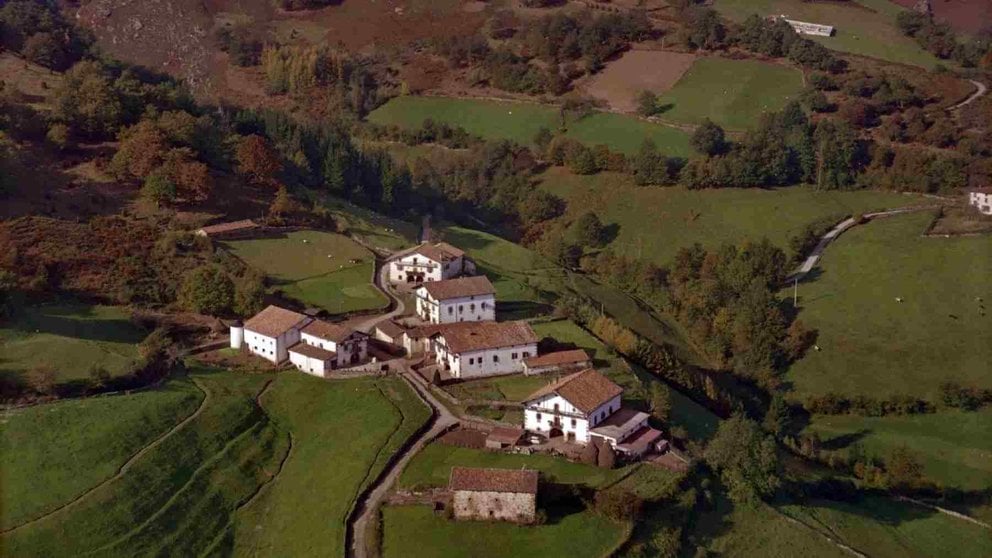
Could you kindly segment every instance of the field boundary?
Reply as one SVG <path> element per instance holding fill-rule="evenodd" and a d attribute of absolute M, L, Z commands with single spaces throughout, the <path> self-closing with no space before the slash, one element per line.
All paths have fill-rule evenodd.
<path fill-rule="evenodd" d="M 895 499 L 899 501 L 907 502 L 936 511 L 943 514 L 980 526 L 988 530 L 992 530 L 992 525 L 986 523 L 966 514 L 945 508 L 909 497 L 903 496 L 896 496 Z"/>

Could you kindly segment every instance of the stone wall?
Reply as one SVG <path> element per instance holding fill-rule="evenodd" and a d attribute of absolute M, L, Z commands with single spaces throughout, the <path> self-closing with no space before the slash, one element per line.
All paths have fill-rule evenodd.
<path fill-rule="evenodd" d="M 535 495 L 526 493 L 456 491 L 453 498 L 453 511 L 455 519 L 464 520 L 498 520 L 522 523 L 531 523 L 535 520 L 536 502 Z"/>

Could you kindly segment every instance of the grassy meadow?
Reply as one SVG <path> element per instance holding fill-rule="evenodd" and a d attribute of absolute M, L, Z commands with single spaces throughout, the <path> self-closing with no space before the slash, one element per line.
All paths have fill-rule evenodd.
<path fill-rule="evenodd" d="M 52 478 L 60 486 L 39 488 L 49 493 L 44 510 L 23 501 L 32 483 L 22 472 L 41 457 L 30 453 L 4 452 L 4 511 L 17 510 L 25 519 L 85 492 L 77 502 L 0 536 L 5 556 L 132 555 L 343 555 L 344 520 L 360 490 L 378 473 L 397 446 L 427 419 L 427 411 L 399 379 L 359 379 L 330 383 L 300 374 L 238 374 L 194 366 L 188 379 L 206 394 L 202 410 L 142 453 L 122 475 L 113 475 L 125 453 L 134 451 L 140 443 L 155 437 L 198 401 L 194 395 L 178 400 L 174 387 L 112 398 L 129 424 L 149 427 L 139 417 L 156 418 L 144 439 L 120 426 L 87 432 L 66 429 L 51 435 L 41 447 L 46 463 L 74 460 L 80 479 Z M 69 411 L 82 429 L 116 411 L 88 402 L 65 402 L 37 407 L 39 413 L 57 416 Z M 8 419 L 3 432 L 5 444 L 28 427 Z M 155 405 L 155 396 L 176 398 L 175 410 L 165 411 Z M 85 441 L 85 452 L 76 446 Z"/>
<path fill-rule="evenodd" d="M 866 455 L 884 458 L 898 447 L 906 447 L 917 455 L 923 464 L 925 476 L 946 486 L 969 490 L 982 490 L 992 485 L 992 409 L 986 408 L 975 412 L 947 411 L 931 414 L 877 417 L 866 417 L 849 415 L 827 416 L 814 416 L 806 433 L 817 433 L 823 442 L 823 448 L 844 455 L 851 451 L 853 445 L 858 444 Z"/>
<path fill-rule="evenodd" d="M 374 256 L 365 248 L 343 235 L 319 231 L 295 231 L 272 237 L 230 241 L 223 243 L 231 252 L 251 266 L 264 272 L 274 284 L 273 288 L 305 304 L 320 307 L 333 314 L 381 308 L 389 301 L 372 283 Z M 360 261 L 351 264 L 352 259 Z"/>
<path fill-rule="evenodd" d="M 846 3 L 828 2 L 818 3 L 799 0 L 716 0 L 713 7 L 723 15 L 735 21 L 742 21 L 752 14 L 763 16 L 785 14 L 791 19 L 835 26 L 836 31 L 833 37 L 808 37 L 831 49 L 929 69 L 939 62 L 934 56 L 919 47 L 913 39 L 903 36 L 895 24 L 896 15 L 904 9 L 887 0 L 860 0 Z"/>
<path fill-rule="evenodd" d="M 659 99 L 660 117 L 669 120 L 697 125 L 707 118 L 727 129 L 734 130 L 744 130 L 755 126 L 762 114 L 779 110 L 791 100 L 796 98 L 803 88 L 803 77 L 800 71 L 786 66 L 751 60 L 735 60 L 713 57 L 697 59 L 671 90 L 663 93 Z"/>
<path fill-rule="evenodd" d="M 561 129 L 561 119 L 558 108 L 539 104 L 439 97 L 404 96 L 393 99 L 369 114 L 369 120 L 379 125 L 395 125 L 405 128 L 419 128 L 425 119 L 461 126 L 471 133 L 489 139 L 508 139 L 529 146 L 539 129 L 545 127 L 553 131 Z M 566 123 L 566 135 L 590 145 L 605 144 L 612 149 L 627 153 L 634 153 L 646 139 L 651 139 L 666 153 L 683 156 L 690 154 L 688 135 L 680 130 L 639 120 L 633 117 L 610 113 L 595 113 L 577 120 L 569 119 Z"/>
<path fill-rule="evenodd" d="M 824 218 L 899 207 L 922 203 L 921 198 L 879 191 L 821 192 L 802 186 L 767 189 L 731 189 L 689 190 L 682 187 L 638 187 L 628 175 L 604 172 L 593 176 L 576 175 L 563 168 L 553 167 L 541 176 L 541 187 L 568 202 L 568 216 L 577 216 L 588 211 L 594 211 L 606 225 L 616 224 L 620 229 L 610 248 L 629 257 L 648 259 L 660 265 L 669 264 L 679 249 L 699 242 L 706 248 L 726 243 L 766 237 L 779 246 L 786 249 L 789 239 L 808 224 Z"/>
<path fill-rule="evenodd" d="M 484 555 L 491 558 L 529 556 L 602 557 L 625 537 L 625 526 L 606 519 L 588 510 L 573 510 L 561 516 L 555 516 L 546 524 L 538 526 L 519 526 L 507 523 L 485 522 L 459 522 L 436 516 L 429 506 L 388 506 L 383 509 L 383 557 L 390 558 L 472 558 L 482 555 L 479 550 L 485 549 Z"/>
<path fill-rule="evenodd" d="M 799 287 L 800 319 L 809 327 L 819 330 L 818 351 L 811 351 L 786 372 L 794 398 L 834 391 L 846 395 L 870 394 L 879 397 L 902 394 L 937 400 L 939 383 L 949 380 L 984 388 L 992 387 L 989 365 L 992 359 L 992 318 L 977 300 L 992 301 L 992 240 L 988 237 L 928 238 L 920 236 L 933 216 L 927 212 L 883 218 L 850 230 L 827 248 L 812 279 Z"/>
<path fill-rule="evenodd" d="M 60 381 L 87 379 L 90 368 L 98 366 L 104 368 L 113 376 L 129 373 L 139 358 L 137 345 L 148 333 L 130 321 L 130 313 L 126 308 L 70 302 L 20 307 L 14 316 L 0 325 L 0 375 L 10 375 L 22 377 L 33 368 L 41 366 L 52 367 Z"/>

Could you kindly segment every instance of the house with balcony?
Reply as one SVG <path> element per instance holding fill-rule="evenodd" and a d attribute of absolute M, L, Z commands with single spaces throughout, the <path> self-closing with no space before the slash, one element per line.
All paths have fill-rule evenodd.
<path fill-rule="evenodd" d="M 288 349 L 290 362 L 300 370 L 309 374 L 324 377 L 332 370 L 360 365 L 368 361 L 368 335 L 339 325 L 315 319 L 300 330 L 300 342 Z"/>
<path fill-rule="evenodd" d="M 465 379 L 522 372 L 524 360 L 537 354 L 538 338 L 529 324 L 523 321 L 505 322 L 463 322 L 425 326 L 430 332 L 428 345 L 442 376 L 449 379 Z"/>
<path fill-rule="evenodd" d="M 442 242 L 436 243 L 424 243 L 395 255 L 389 261 L 388 275 L 390 283 L 397 284 L 407 283 L 414 284 L 447 280 L 466 275 L 474 275 L 476 268 L 474 262 L 461 250 L 449 244 Z"/>
<path fill-rule="evenodd" d="M 496 320 L 495 307 L 495 289 L 486 276 L 473 276 L 425 283 L 416 289 L 416 313 L 424 321 L 433 324 L 443 324 L 467 321 L 492 321 Z"/>
<path fill-rule="evenodd" d="M 664 443 L 661 432 L 648 425 L 649 414 L 622 407 L 622 388 L 594 369 L 587 369 L 566 376 L 539 389 L 524 401 L 524 429 L 529 432 L 538 433 L 552 438 L 562 436 L 569 441 L 584 445 L 593 442 L 611 445 L 618 453 L 631 457 L 636 457 L 648 452 L 661 449 Z"/>

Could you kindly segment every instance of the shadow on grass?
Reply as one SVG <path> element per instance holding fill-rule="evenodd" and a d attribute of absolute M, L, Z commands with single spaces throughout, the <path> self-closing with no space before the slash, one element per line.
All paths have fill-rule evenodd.
<path fill-rule="evenodd" d="M 136 344 L 143 340 L 147 333 L 126 318 L 88 318 L 94 315 L 92 308 L 86 306 L 48 307 L 26 309 L 11 322 L 7 324 L 6 329 L 28 335 L 43 333 L 81 340 L 104 342 L 114 342 Z"/>
<path fill-rule="evenodd" d="M 510 301 L 506 302 L 497 302 L 497 315 L 501 321 L 516 320 L 530 318 L 550 313 L 554 309 L 550 305 L 538 302 L 530 301 Z"/>
<path fill-rule="evenodd" d="M 822 449 L 827 450 L 837 450 L 845 448 L 863 439 L 872 433 L 872 429 L 862 429 L 858 431 L 840 435 L 824 441 L 821 444 Z"/>

